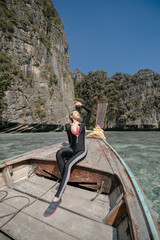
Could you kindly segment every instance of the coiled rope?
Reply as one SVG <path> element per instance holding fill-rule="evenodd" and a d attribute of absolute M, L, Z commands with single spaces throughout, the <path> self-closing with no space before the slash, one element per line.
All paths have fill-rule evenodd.
<path fill-rule="evenodd" d="M 28 200 L 27 204 L 26 204 L 19 209 L 18 209 L 15 211 L 11 213 L 0 216 L 0 219 L 6 217 L 11 216 L 11 218 L 4 223 L 2 224 L 4 225 L 0 226 L 0 230 L 8 223 L 20 212 L 24 209 L 30 206 L 38 200 L 39 200 L 39 198 L 43 196 L 58 184 L 59 180 L 60 179 L 58 179 L 55 184 L 42 194 L 38 196 L 35 200 L 31 202 L 29 198 L 27 197 L 18 195 L 10 197 L 6 197 L 8 196 L 8 191 L 4 190 L 0 190 L 0 193 L 4 193 L 5 195 L 0 199 L 0 203 L 2 203 L 10 199 L 17 198 L 23 198 Z"/>

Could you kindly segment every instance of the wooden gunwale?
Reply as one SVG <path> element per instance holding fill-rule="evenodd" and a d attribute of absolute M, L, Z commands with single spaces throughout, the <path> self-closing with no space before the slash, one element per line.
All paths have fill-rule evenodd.
<path fill-rule="evenodd" d="M 160 231 L 157 223 L 155 219 L 155 218 L 151 212 L 151 208 L 150 208 L 148 203 L 147 202 L 146 198 L 143 192 L 134 175 L 127 165 L 120 156 L 113 148 L 114 147 L 110 146 L 108 142 L 101 138 L 105 143 L 113 152 L 117 157 L 121 163 L 124 167 L 130 179 L 131 183 L 132 183 L 136 193 L 138 199 L 141 206 L 143 210 L 144 216 L 147 220 L 148 222 L 148 226 L 150 230 L 152 235 L 152 239 L 157 240 L 159 240 Z"/>
<path fill-rule="evenodd" d="M 25 153 L 15 156 L 11 158 L 2 160 L 0 163 L 0 168 L 2 168 L 13 164 L 16 163 L 26 160 L 33 159 L 35 156 L 35 159 L 37 154 L 51 149 L 56 148 L 55 151 L 56 153 L 57 149 L 59 149 L 62 145 L 61 143 L 59 144 L 49 146 L 39 149 L 35 150 Z M 42 159 L 44 160 L 46 159 L 44 158 Z M 47 159 L 45 160 L 49 160 L 50 159 Z M 50 161 L 54 161 L 52 160 L 50 160 Z M 38 159 L 39 161 L 39 158 Z"/>

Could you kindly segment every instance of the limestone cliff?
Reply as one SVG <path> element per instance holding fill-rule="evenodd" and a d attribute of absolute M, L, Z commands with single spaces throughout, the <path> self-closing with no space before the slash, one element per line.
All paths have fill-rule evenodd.
<path fill-rule="evenodd" d="M 154 72 L 148 69 L 138 71 L 138 72 L 133 75 L 125 74 L 121 73 L 117 73 L 110 78 L 104 71 L 99 71 L 91 72 L 82 79 L 82 80 L 75 84 L 75 89 L 76 97 L 78 98 L 92 108 L 94 113 L 91 119 L 91 126 L 94 126 L 95 121 L 97 102 L 108 102 L 108 106 L 105 123 L 104 125 L 104 129 L 109 130 L 160 130 L 160 74 Z"/>
<path fill-rule="evenodd" d="M 70 70 L 68 49 L 63 24 L 51 0 L 0 0 L 0 59 L 0 81 L 1 85 L 0 90 L 0 116 L 1 123 L 39 124 L 42 123 L 59 125 L 63 124 L 69 120 L 68 113 L 73 109 L 74 89 L 72 75 Z"/>
<path fill-rule="evenodd" d="M 83 74 L 77 67 L 74 71 L 73 76 L 74 82 L 75 84 L 82 80 L 84 78 L 85 74 Z"/>

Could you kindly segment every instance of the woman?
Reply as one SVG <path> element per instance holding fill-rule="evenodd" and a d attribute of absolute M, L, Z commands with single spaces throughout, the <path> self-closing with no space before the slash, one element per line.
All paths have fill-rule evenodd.
<path fill-rule="evenodd" d="M 82 123 L 79 122 L 80 118 L 80 115 L 78 111 L 74 110 L 70 113 L 70 118 L 72 122 L 65 125 L 68 137 L 69 145 L 70 143 L 69 147 L 64 147 L 57 151 L 56 156 L 57 163 L 62 177 L 53 201 L 51 202 L 49 206 L 44 213 L 44 216 L 47 217 L 51 216 L 56 210 L 61 203 L 62 202 L 61 198 L 64 191 L 67 183 L 69 179 L 71 171 L 71 168 L 77 163 L 81 161 L 86 157 L 87 151 L 85 143 L 85 127 L 89 122 L 91 115 L 91 110 L 87 107 L 83 105 L 80 102 L 76 101 L 74 103 L 75 106 L 79 106 L 84 108 L 88 113 L 86 117 L 84 118 Z M 68 160 L 65 162 L 66 157 Z"/>

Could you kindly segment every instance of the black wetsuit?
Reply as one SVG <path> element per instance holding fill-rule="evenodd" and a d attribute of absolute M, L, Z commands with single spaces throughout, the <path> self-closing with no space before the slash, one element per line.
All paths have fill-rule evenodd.
<path fill-rule="evenodd" d="M 88 112 L 87 116 L 83 119 L 83 121 L 80 125 L 79 135 L 77 136 L 72 133 L 71 129 L 71 125 L 70 123 L 65 125 L 68 137 L 69 145 L 69 146 L 61 148 L 61 149 L 57 151 L 56 156 L 57 163 L 60 171 L 61 172 L 62 180 L 61 179 L 60 185 L 57 192 L 55 196 L 60 198 L 62 195 L 66 185 L 69 179 L 71 171 L 71 168 L 77 163 L 83 160 L 87 153 L 87 149 L 85 143 L 85 128 L 86 126 L 89 122 L 91 115 L 91 110 L 87 107 L 83 105 L 80 107 L 82 107 Z M 67 158 L 67 160 L 65 163 L 65 159 Z"/>

